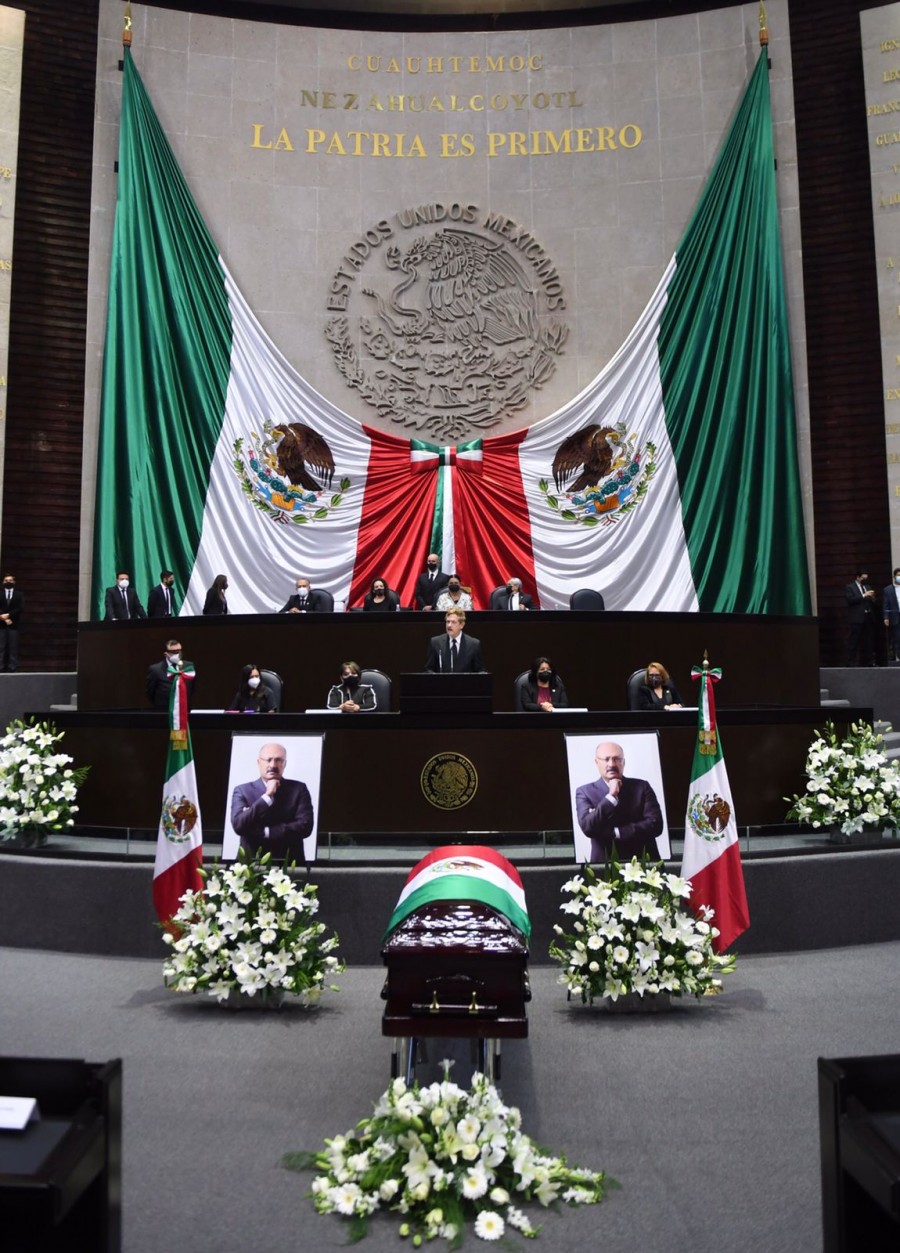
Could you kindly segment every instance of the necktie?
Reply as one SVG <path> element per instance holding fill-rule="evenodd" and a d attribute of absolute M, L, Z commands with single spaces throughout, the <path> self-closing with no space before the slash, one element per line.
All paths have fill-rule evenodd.
<path fill-rule="evenodd" d="M 456 669 L 458 654 L 458 643 L 456 639 L 452 639 L 450 645 L 450 667 L 451 671 Z"/>
<path fill-rule="evenodd" d="M 127 620 L 129 616 L 127 597 L 127 591 L 123 587 L 122 592 L 122 596 L 124 616 Z"/>
<path fill-rule="evenodd" d="M 172 607 L 171 598 L 171 591 L 167 586 L 165 589 L 166 599 L 166 608 L 167 616 L 171 616 Z"/>

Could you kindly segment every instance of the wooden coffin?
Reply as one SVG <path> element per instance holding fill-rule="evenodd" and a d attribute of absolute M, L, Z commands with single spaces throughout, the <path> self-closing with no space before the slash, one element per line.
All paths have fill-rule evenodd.
<path fill-rule="evenodd" d="M 385 1036 L 504 1038 L 525 1038 L 528 1032 L 525 1004 L 531 998 L 527 972 L 528 948 L 526 933 L 499 909 L 477 898 L 478 889 L 458 873 L 463 856 L 473 865 L 480 846 L 471 846 L 464 851 L 454 846 L 436 851 L 411 872 L 410 881 L 421 882 L 420 868 L 430 861 L 429 872 L 440 874 L 446 863 L 451 873 L 441 882 L 452 884 L 452 897 L 425 899 L 389 929 L 381 954 L 387 970 L 382 996 L 386 1002 L 381 1028 Z M 511 865 L 490 849 L 492 861 L 501 860 L 518 879 Z M 515 916 L 527 926 L 527 916 L 520 913 Z"/>

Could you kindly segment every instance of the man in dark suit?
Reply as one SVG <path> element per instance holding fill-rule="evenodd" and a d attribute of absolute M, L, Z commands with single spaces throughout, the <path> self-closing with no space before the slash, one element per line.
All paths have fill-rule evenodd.
<path fill-rule="evenodd" d="M 261 747 L 258 758 L 260 778 L 234 788 L 231 806 L 231 824 L 240 839 L 241 846 L 249 853 L 271 852 L 274 860 L 303 859 L 303 840 L 311 834 L 313 826 L 313 806 L 308 787 L 303 782 L 283 778 L 287 757 L 285 746 L 269 742 Z"/>
<path fill-rule="evenodd" d="M 129 573 L 125 571 L 119 571 L 116 577 L 116 585 L 106 589 L 105 604 L 105 621 L 121 621 L 146 618 L 146 614 L 133 587 L 131 587 Z"/>
<path fill-rule="evenodd" d="M 440 570 L 440 560 L 437 554 L 432 553 L 427 556 L 426 569 L 417 579 L 414 591 L 414 609 L 431 611 L 438 594 L 449 584 L 450 575 Z"/>
<path fill-rule="evenodd" d="M 445 616 L 445 634 L 431 638 L 424 670 L 439 673 L 464 673 L 481 672 L 485 670 L 480 641 L 464 634 L 465 612 L 459 609 L 450 609 Z"/>
<path fill-rule="evenodd" d="M 145 686 L 147 698 L 156 709 L 168 711 L 170 703 L 170 696 L 172 680 L 178 673 L 185 673 L 189 681 L 187 692 L 189 707 L 192 702 L 195 690 L 196 678 L 193 663 L 183 660 L 181 643 L 176 639 L 170 639 L 166 645 L 166 651 L 162 660 L 151 665 L 148 670 Z"/>
<path fill-rule="evenodd" d="M 6 672 L 15 672 L 18 667 L 19 625 L 24 606 L 24 596 L 15 586 L 15 578 L 10 572 L 3 576 L 2 594 L 0 594 L 0 632 L 2 632 L 2 653 L 0 669 Z"/>
<path fill-rule="evenodd" d="M 175 617 L 178 612 L 175 605 L 173 589 L 174 581 L 174 574 L 168 570 L 161 570 L 160 575 L 160 583 L 152 588 L 148 597 L 147 613 L 149 618 Z"/>
<path fill-rule="evenodd" d="M 875 655 L 876 592 L 868 585 L 868 573 L 861 569 L 856 573 L 854 581 L 845 585 L 845 598 L 847 605 L 848 636 L 847 643 L 847 666 L 871 666 L 875 664 Z"/>
<path fill-rule="evenodd" d="M 324 612 L 330 608 L 319 593 L 312 590 L 309 579 L 302 576 L 296 580 L 295 594 L 291 595 L 285 605 L 278 612 L 295 614 L 309 612 Z"/>
<path fill-rule="evenodd" d="M 576 791 L 576 813 L 581 830 L 591 840 L 591 862 L 606 861 L 614 849 L 619 860 L 627 860 L 646 851 L 658 857 L 656 838 L 663 832 L 663 819 L 658 801 L 650 784 L 645 780 L 624 777 L 625 760 L 622 746 L 611 741 L 597 745 L 595 759 L 600 777 L 597 781 L 578 787 Z"/>
<path fill-rule="evenodd" d="M 900 568 L 896 568 L 893 572 L 893 583 L 884 588 L 883 594 L 882 609 L 884 626 L 888 628 L 890 646 L 894 660 L 900 663 Z"/>
<path fill-rule="evenodd" d="M 525 611 L 534 610 L 534 603 L 531 596 L 522 592 L 522 581 L 518 578 L 514 577 L 507 580 L 506 588 L 501 592 L 492 597 L 491 608 L 496 610 Z"/>

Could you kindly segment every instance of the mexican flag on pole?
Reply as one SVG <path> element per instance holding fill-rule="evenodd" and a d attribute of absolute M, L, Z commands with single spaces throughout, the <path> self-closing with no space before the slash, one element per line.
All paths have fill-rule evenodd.
<path fill-rule="evenodd" d="M 714 942 L 715 951 L 722 953 L 750 924 L 733 803 L 719 735 L 717 730 L 713 686 L 721 677 L 721 670 L 712 669 L 705 660 L 701 668 L 693 667 L 692 678 L 700 683 L 698 702 L 698 733 L 695 748 L 686 818 L 682 876 L 692 882 L 689 904 L 696 914 L 705 906 L 715 911 L 715 924 L 720 933 Z"/>
<path fill-rule="evenodd" d="M 170 734 L 154 868 L 153 897 L 157 916 L 163 924 L 171 927 L 170 920 L 177 911 L 183 894 L 188 890 L 199 891 L 203 885 L 199 869 L 202 864 L 202 827 L 188 719 L 188 686 L 194 677 L 194 667 L 188 662 L 183 669 L 174 670 L 170 694 Z"/>
<path fill-rule="evenodd" d="M 485 846 L 452 845 L 440 847 L 432 851 L 411 870 L 386 929 L 385 940 L 417 907 L 441 900 L 477 900 L 502 914 L 528 938 L 531 930 L 522 882 L 516 869 L 507 859 L 493 849 Z"/>

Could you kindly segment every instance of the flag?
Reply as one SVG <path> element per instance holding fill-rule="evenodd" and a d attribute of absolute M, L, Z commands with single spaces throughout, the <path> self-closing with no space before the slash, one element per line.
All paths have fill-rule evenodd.
<path fill-rule="evenodd" d="M 643 314 L 611 362 L 571 402 L 524 430 L 442 447 L 362 424 L 319 394 L 281 354 L 240 292 L 193 198 L 126 47 L 124 65 L 118 184 L 102 383 L 93 562 L 94 613 L 102 613 L 104 590 L 116 569 L 129 569 L 139 587 L 168 567 L 185 590 L 183 614 L 199 614 L 215 574 L 228 573 L 230 612 L 269 612 L 283 604 L 296 571 L 329 588 L 339 602 L 359 603 L 374 577 L 382 577 L 408 605 L 428 552 L 438 550 L 472 588 L 477 608 L 486 606 L 492 588 L 515 575 L 542 608 L 567 608 L 571 592 L 586 585 L 602 589 L 608 609 L 804 614 L 810 613 L 787 318 L 779 237 L 767 57 L 762 51 L 688 226 Z"/>
<path fill-rule="evenodd" d="M 699 681 L 697 741 L 695 747 L 686 817 L 682 875 L 692 883 L 689 905 L 697 914 L 705 906 L 715 911 L 715 925 L 720 933 L 713 943 L 718 953 L 724 952 L 750 924 L 733 803 L 720 738 L 717 731 L 713 685 L 721 676 L 721 670 L 711 669 L 705 661 L 703 667 L 692 669 L 692 678 Z"/>
<path fill-rule="evenodd" d="M 417 908 L 438 900 L 477 900 L 502 914 L 528 938 L 531 928 L 521 879 L 514 866 L 498 852 L 486 846 L 453 845 L 434 849 L 411 870 L 385 932 L 385 939 Z"/>
<path fill-rule="evenodd" d="M 157 916 L 165 926 L 177 911 L 182 895 L 187 891 L 200 891 L 203 885 L 199 869 L 202 864 L 202 828 L 188 718 L 188 686 L 194 679 L 194 667 L 187 662 L 182 669 L 169 668 L 174 672 L 170 687 L 170 732 L 154 869 L 153 896 Z"/>

